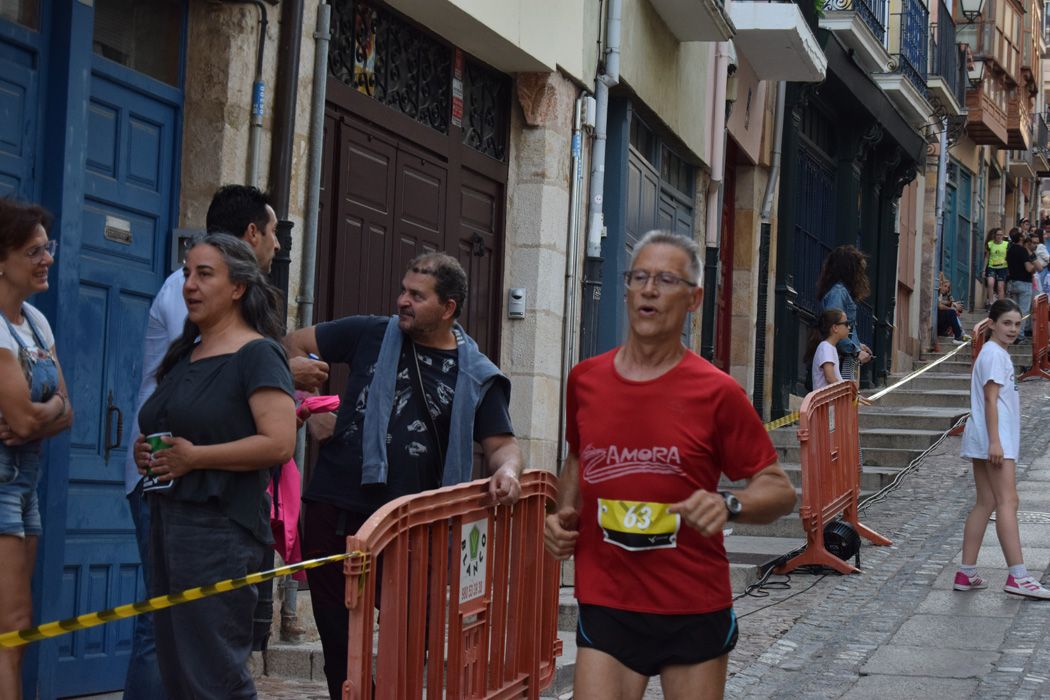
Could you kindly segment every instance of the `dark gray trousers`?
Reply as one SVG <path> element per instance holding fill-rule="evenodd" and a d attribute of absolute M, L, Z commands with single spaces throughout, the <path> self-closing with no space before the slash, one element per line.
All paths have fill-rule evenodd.
<path fill-rule="evenodd" d="M 247 666 L 252 644 L 252 621 L 258 593 L 253 585 L 158 611 L 154 615 L 157 658 L 164 684 L 170 697 L 182 700 L 236 700 L 257 698 L 256 690 Z M 241 577 L 260 570 L 267 547 L 241 526 L 230 520 L 215 505 L 178 501 L 163 494 L 151 497 L 151 596 L 175 592 L 230 578 Z"/>

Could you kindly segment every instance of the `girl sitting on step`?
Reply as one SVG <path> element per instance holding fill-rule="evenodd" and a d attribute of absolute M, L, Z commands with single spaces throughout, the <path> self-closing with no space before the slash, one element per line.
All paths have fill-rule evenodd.
<path fill-rule="evenodd" d="M 1016 303 L 1009 299 L 999 299 L 990 307 L 989 316 L 992 322 L 990 342 L 985 343 L 974 365 L 971 382 L 971 413 L 963 433 L 961 457 L 972 459 L 977 501 L 965 521 L 961 564 L 954 580 L 954 591 L 967 591 L 986 588 L 987 584 L 977 573 L 976 562 L 989 518 L 996 512 L 996 533 L 1009 570 L 1003 590 L 1008 593 L 1039 599 L 1050 599 L 1050 591 L 1029 574 L 1023 562 L 1017 518 L 1018 498 L 1015 479 L 1016 461 L 1019 454 L 1020 432 L 1019 398 L 1015 383 L 1013 362 L 1007 349 L 1017 338 L 1021 330 L 1021 313 Z"/>

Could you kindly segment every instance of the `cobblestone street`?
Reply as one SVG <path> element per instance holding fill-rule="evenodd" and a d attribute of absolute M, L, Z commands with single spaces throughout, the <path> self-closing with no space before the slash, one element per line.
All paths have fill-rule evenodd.
<path fill-rule="evenodd" d="M 791 590 L 774 592 L 766 599 L 745 598 L 737 603 L 741 621 L 741 641 L 731 659 L 731 676 L 727 688 L 728 697 L 893 698 L 920 697 L 1041 697 L 1050 692 L 1046 684 L 1050 662 L 1050 604 L 1007 596 L 998 589 L 1007 572 L 991 524 L 978 560 L 990 589 L 968 594 L 950 590 L 962 543 L 962 524 L 974 497 L 969 465 L 958 457 L 960 438 L 947 438 L 908 476 L 897 490 L 862 513 L 862 521 L 895 541 L 891 548 L 863 547 L 861 576 L 829 576 L 783 604 L 762 609 L 813 584 L 812 576 L 792 576 Z M 1046 453 L 1050 437 L 1043 428 L 1050 419 L 1050 388 L 1041 382 L 1020 385 L 1022 405 L 1022 457 L 1017 471 L 1022 515 L 1021 535 L 1027 564 L 1037 577 L 1044 573 L 1050 553 L 1050 525 L 1025 522 L 1050 509 L 1050 457 Z"/>

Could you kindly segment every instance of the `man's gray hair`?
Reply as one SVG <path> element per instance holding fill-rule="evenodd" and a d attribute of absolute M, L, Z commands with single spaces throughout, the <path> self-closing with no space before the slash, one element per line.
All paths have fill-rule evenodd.
<path fill-rule="evenodd" d="M 650 230 L 635 244 L 631 259 L 630 269 L 634 269 L 635 262 L 642 249 L 649 245 L 656 244 L 661 244 L 673 246 L 685 252 L 689 258 L 688 272 L 689 280 L 701 288 L 703 284 L 702 265 L 700 246 L 693 240 L 685 236 L 666 230 Z"/>

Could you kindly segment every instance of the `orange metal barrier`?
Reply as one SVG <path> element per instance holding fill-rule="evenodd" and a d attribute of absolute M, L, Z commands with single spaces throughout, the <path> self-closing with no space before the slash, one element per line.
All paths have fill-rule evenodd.
<path fill-rule="evenodd" d="M 971 368 L 976 361 L 984 344 L 990 336 L 990 330 L 992 323 L 990 318 L 985 318 L 980 321 L 973 327 L 972 338 Z"/>
<path fill-rule="evenodd" d="M 1050 329 L 1048 325 L 1050 321 L 1050 303 L 1046 294 L 1042 293 L 1034 298 L 1031 309 L 1032 339 L 1032 366 L 1018 378 L 1019 381 L 1031 378 L 1050 379 L 1050 360 L 1048 356 L 1050 341 Z"/>
<path fill-rule="evenodd" d="M 393 700 L 427 697 L 468 698 L 539 697 L 540 690 L 554 679 L 556 657 L 561 653 L 557 624 L 560 563 L 544 551 L 543 536 L 545 510 L 556 501 L 557 481 L 553 474 L 532 469 L 521 476 L 522 498 L 513 508 L 485 506 L 488 479 L 400 498 L 379 509 L 347 543 L 347 550 L 364 554 L 346 561 L 346 602 L 350 612 L 348 678 L 343 691 L 343 699 L 386 698 Z M 381 569 L 381 597 L 373 683 L 377 558 Z"/>
<path fill-rule="evenodd" d="M 823 565 L 844 573 L 853 573 L 859 570 L 832 554 L 824 547 L 824 526 L 841 513 L 843 521 L 850 523 L 859 535 L 877 545 L 890 545 L 891 541 L 858 522 L 859 478 L 859 438 L 856 384 L 846 379 L 810 393 L 803 400 L 798 434 L 801 450 L 802 488 L 802 503 L 800 513 L 807 536 L 806 550 L 777 569 L 777 573 L 786 573 L 805 565 Z"/>

